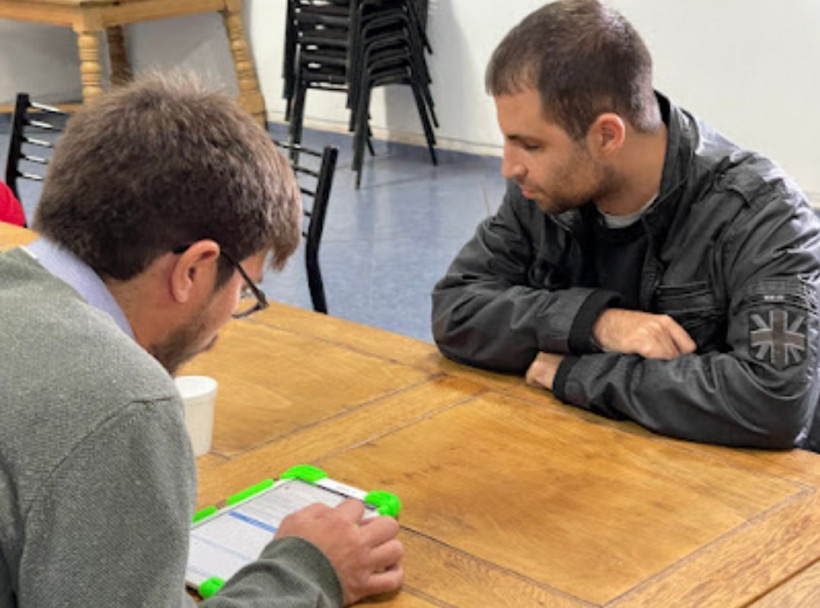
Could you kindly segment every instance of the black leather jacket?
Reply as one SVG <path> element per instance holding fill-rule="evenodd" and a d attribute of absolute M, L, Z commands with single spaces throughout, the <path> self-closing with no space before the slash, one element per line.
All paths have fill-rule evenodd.
<path fill-rule="evenodd" d="M 566 402 L 611 417 L 631 419 L 654 431 L 689 440 L 727 445 L 778 448 L 800 446 L 819 449 L 820 441 L 808 438 L 818 396 L 818 289 L 820 281 L 820 223 L 796 185 L 772 161 L 738 148 L 714 130 L 658 96 L 668 128 L 668 143 L 659 196 L 641 219 L 650 240 L 642 269 L 624 268 L 624 272 L 640 272 L 639 310 L 671 315 L 697 343 L 697 352 L 670 360 L 646 359 L 636 355 L 597 352 L 591 340 L 591 326 L 605 307 L 617 306 L 618 294 L 585 285 L 583 242 L 588 232 L 588 207 L 553 216 L 542 213 L 512 182 L 497 213 L 480 225 L 475 236 L 461 251 L 433 291 L 433 333 L 440 350 L 450 358 L 484 368 L 523 374 L 539 351 L 568 354 L 556 373 L 554 394 Z"/>

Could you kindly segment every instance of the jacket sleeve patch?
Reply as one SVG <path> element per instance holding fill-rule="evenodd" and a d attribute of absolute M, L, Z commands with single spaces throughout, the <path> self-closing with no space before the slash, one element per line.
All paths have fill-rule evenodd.
<path fill-rule="evenodd" d="M 753 358 L 759 361 L 770 364 L 778 370 L 782 370 L 801 363 L 805 360 L 807 352 L 807 324 L 805 314 L 800 314 L 784 307 L 774 307 L 766 311 L 762 311 L 749 314 L 749 340 L 750 352 Z"/>

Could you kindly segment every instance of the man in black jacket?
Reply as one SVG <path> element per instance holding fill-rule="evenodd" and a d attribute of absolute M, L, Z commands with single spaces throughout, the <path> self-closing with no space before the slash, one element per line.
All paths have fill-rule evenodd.
<path fill-rule="evenodd" d="M 528 383 L 552 390 L 561 400 L 610 417 L 631 419 L 654 431 L 690 440 L 736 446 L 820 448 L 809 436 L 818 397 L 818 283 L 820 279 L 820 224 L 796 185 L 773 162 L 736 146 L 653 90 L 651 58 L 639 35 L 621 15 L 594 0 L 567 0 L 548 4 L 530 15 L 510 32 L 495 51 L 487 71 L 487 87 L 494 97 L 505 142 L 502 172 L 510 184 L 497 214 L 482 223 L 433 292 L 433 332 L 440 350 L 450 358 L 484 368 L 526 374 Z"/>

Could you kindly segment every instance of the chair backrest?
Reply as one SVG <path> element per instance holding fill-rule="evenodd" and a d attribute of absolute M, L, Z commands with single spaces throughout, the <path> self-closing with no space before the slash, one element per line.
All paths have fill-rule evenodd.
<path fill-rule="evenodd" d="M 43 181 L 54 144 L 63 130 L 68 114 L 57 108 L 32 101 L 27 93 L 19 93 L 16 97 L 15 107 L 11 123 L 5 175 L 5 181 L 16 197 L 22 201 L 24 200 L 18 180 Z"/>
<path fill-rule="evenodd" d="M 320 246 L 338 153 L 338 148 L 326 145 L 321 152 L 299 145 L 292 145 L 277 141 L 277 145 L 285 151 L 298 181 L 303 198 L 303 210 L 305 221 L 302 234 L 305 239 L 305 260 L 308 283 L 312 303 L 315 311 L 327 314 L 328 310 L 318 255 Z"/>

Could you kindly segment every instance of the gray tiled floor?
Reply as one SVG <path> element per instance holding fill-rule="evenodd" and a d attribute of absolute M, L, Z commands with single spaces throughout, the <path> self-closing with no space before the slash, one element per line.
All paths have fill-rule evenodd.
<path fill-rule="evenodd" d="M 505 184 L 499 174 L 500 159 L 438 150 L 439 166 L 432 166 L 426 148 L 376 142 L 376 157 L 367 157 L 360 190 L 355 189 L 351 162 L 350 137 L 341 134 L 306 130 L 303 144 L 316 148 L 329 144 L 339 147 L 339 156 L 320 255 L 329 310 L 331 315 L 430 341 L 430 290 L 461 246 L 472 234 L 477 223 L 498 207 Z M 273 300 L 311 309 L 304 271 L 303 253 L 300 249 L 281 274 L 268 273 L 262 287 Z M 4 166 L 9 118 L 0 116 L 0 166 Z M 22 194 L 28 217 L 33 213 L 37 192 L 30 190 Z M 275 137 L 283 137 L 285 127 L 273 124 L 270 130 Z"/>

